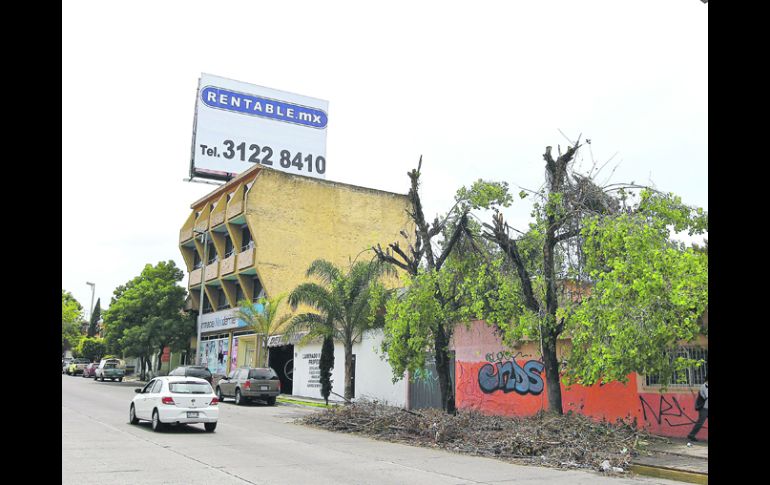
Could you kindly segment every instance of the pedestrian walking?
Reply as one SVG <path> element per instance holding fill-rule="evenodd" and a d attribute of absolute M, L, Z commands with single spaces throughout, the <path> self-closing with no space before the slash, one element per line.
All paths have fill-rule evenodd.
<path fill-rule="evenodd" d="M 689 441 L 697 442 L 696 434 L 698 433 L 708 417 L 708 379 L 707 375 L 705 380 L 699 391 L 695 406 L 696 410 L 698 410 L 699 414 L 698 418 L 687 437 Z"/>

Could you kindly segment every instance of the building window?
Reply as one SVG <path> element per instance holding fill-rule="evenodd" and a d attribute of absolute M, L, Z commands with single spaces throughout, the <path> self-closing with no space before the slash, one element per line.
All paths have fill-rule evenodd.
<path fill-rule="evenodd" d="M 705 363 L 698 367 L 692 366 L 678 372 L 674 372 L 667 387 L 673 387 L 677 388 L 686 387 L 698 387 L 705 382 L 706 372 L 706 364 L 708 361 L 708 349 L 697 347 L 679 347 L 671 357 L 672 360 L 678 357 L 697 360 L 703 360 Z M 665 384 L 660 375 L 646 375 L 646 386 L 661 386 Z"/>
<path fill-rule="evenodd" d="M 225 294 L 224 290 L 220 289 L 219 291 L 218 289 L 218 309 L 220 310 L 230 308 L 230 306 Z"/>
<path fill-rule="evenodd" d="M 194 263 L 193 268 L 196 269 L 200 269 L 202 266 L 202 262 L 200 256 L 197 251 L 194 251 Z"/>
<path fill-rule="evenodd" d="M 207 264 L 212 264 L 218 261 L 218 256 L 215 247 L 211 242 L 208 246 L 208 260 Z"/>
<path fill-rule="evenodd" d="M 234 253 L 234 249 L 232 241 L 228 233 L 225 237 L 225 258 L 227 258 L 233 255 Z"/>
<path fill-rule="evenodd" d="M 204 291 L 203 300 L 203 313 L 209 313 L 213 311 L 213 307 L 212 309 L 211 303 L 208 298 L 208 296 Z"/>
<path fill-rule="evenodd" d="M 241 251 L 245 251 L 254 247 L 254 244 L 249 230 L 247 225 L 243 225 L 241 229 L 242 237 L 242 244 Z"/>
<path fill-rule="evenodd" d="M 241 288 L 240 284 L 236 284 L 236 301 L 239 302 L 245 299 L 246 298 L 242 288 Z"/>
<path fill-rule="evenodd" d="M 253 277 L 253 294 L 252 301 L 255 302 L 266 295 L 265 294 L 261 282 L 258 277 Z"/>

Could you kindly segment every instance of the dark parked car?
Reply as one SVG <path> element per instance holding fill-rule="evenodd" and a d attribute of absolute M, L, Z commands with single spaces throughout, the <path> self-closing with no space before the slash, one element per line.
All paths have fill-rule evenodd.
<path fill-rule="evenodd" d="M 176 368 L 167 375 L 171 376 L 194 377 L 200 378 L 206 380 L 209 384 L 213 385 L 213 376 L 209 369 L 205 367 L 201 366 L 181 366 Z"/>
<path fill-rule="evenodd" d="M 216 392 L 219 401 L 223 401 L 227 397 L 233 397 L 237 406 L 253 399 L 258 399 L 265 400 L 270 406 L 275 405 L 276 401 L 276 397 L 280 394 L 280 381 L 278 376 L 272 368 L 255 368 L 243 367 L 233 371 L 227 376 L 218 381 Z"/>
<path fill-rule="evenodd" d="M 96 369 L 99 365 L 98 361 L 93 363 L 89 363 L 84 369 L 83 373 L 83 377 L 87 378 L 94 377 Z"/>

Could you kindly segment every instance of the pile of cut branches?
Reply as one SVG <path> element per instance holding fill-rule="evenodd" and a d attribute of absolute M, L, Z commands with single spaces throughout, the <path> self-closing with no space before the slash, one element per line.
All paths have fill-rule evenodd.
<path fill-rule="evenodd" d="M 594 421 L 582 415 L 571 413 L 560 415 L 542 413 L 529 417 L 486 416 L 474 411 L 460 411 L 455 415 L 449 415 L 438 409 L 411 411 L 374 402 L 360 401 L 353 404 L 331 408 L 300 418 L 300 423 L 333 431 L 363 434 L 373 438 L 422 446 L 438 447 L 457 452 L 498 458 L 507 461 L 564 468 L 589 468 L 607 471 L 613 468 L 627 468 L 640 443 L 648 443 L 658 438 L 637 430 L 634 424 L 620 421 L 614 423 Z"/>

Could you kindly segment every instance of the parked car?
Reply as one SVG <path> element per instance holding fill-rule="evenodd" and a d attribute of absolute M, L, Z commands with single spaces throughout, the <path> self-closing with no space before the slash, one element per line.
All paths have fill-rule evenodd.
<path fill-rule="evenodd" d="M 135 390 L 136 394 L 131 403 L 129 413 L 130 424 L 136 424 L 141 420 L 148 420 L 152 422 L 152 429 L 159 432 L 167 425 L 192 424 L 203 423 L 206 432 L 213 432 L 217 425 L 219 412 L 218 405 L 218 399 L 209 383 L 203 379 L 194 377 L 174 376 L 163 376 L 152 379 L 144 388 Z"/>
<path fill-rule="evenodd" d="M 180 366 L 171 371 L 168 376 L 197 377 L 205 380 L 211 385 L 213 385 L 213 376 L 211 372 L 207 367 L 201 366 Z"/>
<path fill-rule="evenodd" d="M 109 379 L 113 381 L 118 380 L 120 383 L 125 375 L 125 370 L 123 362 L 120 359 L 111 358 L 107 359 L 102 359 L 94 372 L 94 379 L 104 381 L 105 379 Z"/>
<path fill-rule="evenodd" d="M 84 378 L 89 378 L 94 377 L 96 368 L 98 367 L 99 363 L 97 362 L 92 362 L 94 363 L 90 363 L 84 368 L 83 375 Z"/>
<path fill-rule="evenodd" d="M 281 389 L 279 377 L 272 368 L 258 368 L 242 367 L 233 371 L 227 376 L 222 378 L 217 384 L 216 391 L 219 402 L 223 401 L 227 397 L 233 397 L 237 406 L 254 399 L 261 399 L 266 401 L 270 406 L 275 405 L 277 396 L 280 394 Z"/>
<path fill-rule="evenodd" d="M 73 358 L 69 357 L 62 359 L 62 374 L 64 374 L 68 372 L 68 368 Z"/>
<path fill-rule="evenodd" d="M 82 374 L 86 366 L 90 363 L 90 359 L 78 358 L 72 361 L 69 366 L 67 370 L 67 375 L 73 375 Z"/>

